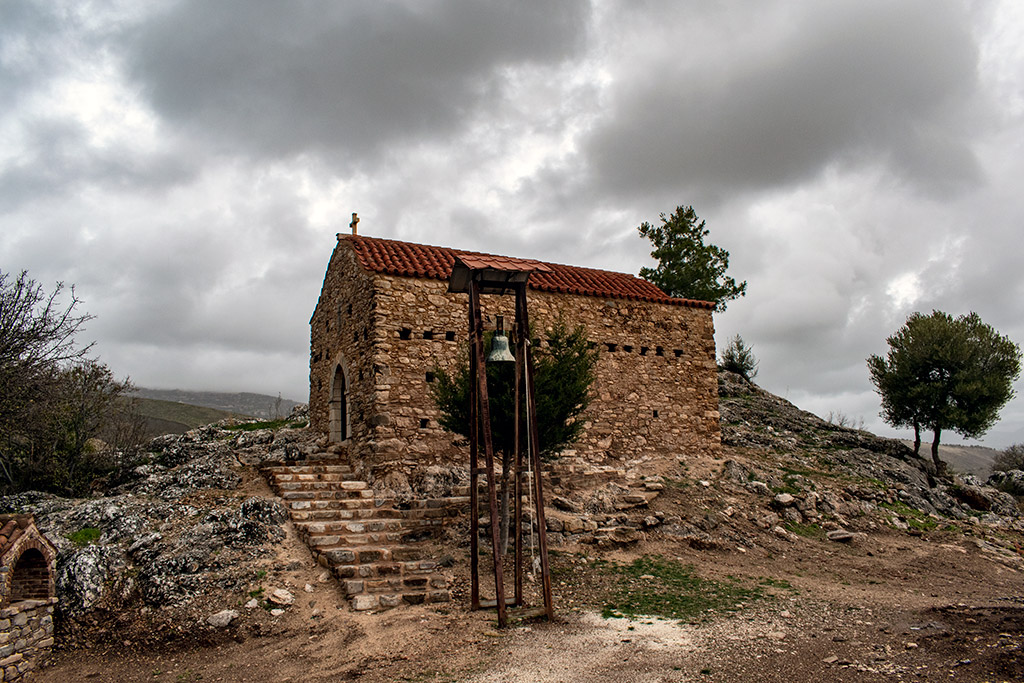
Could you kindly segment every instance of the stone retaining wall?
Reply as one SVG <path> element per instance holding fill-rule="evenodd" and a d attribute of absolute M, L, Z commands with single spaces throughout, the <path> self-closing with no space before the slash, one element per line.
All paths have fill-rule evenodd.
<path fill-rule="evenodd" d="M 43 600 L 25 600 L 14 603 L 0 610 L 0 680 L 5 683 L 21 680 L 25 674 L 34 668 L 34 660 L 49 650 L 53 644 L 53 609 L 58 599 L 51 598 Z"/>

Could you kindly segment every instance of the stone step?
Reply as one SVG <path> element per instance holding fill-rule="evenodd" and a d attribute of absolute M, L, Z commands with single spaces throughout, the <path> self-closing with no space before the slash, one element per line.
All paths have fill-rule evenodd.
<path fill-rule="evenodd" d="M 461 508 L 452 507 L 450 508 L 440 508 L 401 510 L 404 518 L 411 521 L 442 520 L 447 517 L 454 517 L 464 510 L 468 510 L 468 506 Z"/>
<path fill-rule="evenodd" d="M 385 517 L 387 508 L 377 508 L 373 500 L 369 499 L 358 498 L 359 499 L 326 500 L 298 500 L 286 501 L 286 506 L 292 516 L 293 520 L 298 519 L 295 513 L 316 512 L 321 520 L 330 513 L 335 512 L 350 511 L 355 515 L 361 514 L 368 517 L 372 516 Z M 344 519 L 344 515 L 340 515 L 336 518 Z"/>
<path fill-rule="evenodd" d="M 376 519 L 371 517 L 357 520 L 323 521 L 312 521 L 296 522 L 294 526 L 302 532 L 310 534 L 343 533 L 359 534 L 401 530 L 407 526 L 402 519 Z"/>
<path fill-rule="evenodd" d="M 354 547 L 338 545 L 318 547 L 314 550 L 320 563 L 328 567 L 385 562 L 399 562 L 418 561 L 423 559 L 424 548 L 406 545 L 383 546 L 368 546 Z"/>
<path fill-rule="evenodd" d="M 467 495 L 441 499 L 406 501 L 378 497 L 365 481 L 358 479 L 350 466 L 339 461 L 336 453 L 325 453 L 320 460 L 307 459 L 300 465 L 276 464 L 262 469 L 265 477 L 284 502 L 300 539 L 309 547 L 318 563 L 330 569 L 357 610 L 393 607 L 398 605 L 448 601 L 447 578 L 439 571 L 436 563 L 423 557 L 427 550 L 419 541 L 440 531 L 445 518 L 459 514 L 470 502 Z M 468 486 L 457 493 L 468 494 Z"/>
<path fill-rule="evenodd" d="M 393 562 L 378 562 L 361 564 L 337 565 L 332 568 L 334 575 L 340 579 L 367 578 L 376 578 L 397 575 L 430 575 L 438 572 L 438 564 L 432 560 L 415 560 L 417 561 Z"/>
<path fill-rule="evenodd" d="M 318 533 L 299 534 L 311 548 L 330 547 L 336 547 L 377 546 L 383 544 L 397 544 L 410 542 L 408 530 L 359 534 L 352 533 L 344 534 Z"/>
<path fill-rule="evenodd" d="M 308 500 L 321 500 L 326 501 L 330 500 L 351 499 L 374 499 L 374 493 L 371 489 L 351 490 L 328 488 L 329 489 L 305 490 L 288 490 L 280 492 L 280 497 L 285 501 Z"/>
<path fill-rule="evenodd" d="M 318 521 L 359 520 L 380 519 L 399 519 L 403 518 L 402 512 L 388 508 L 376 508 L 371 504 L 362 507 L 340 508 L 335 507 L 325 508 L 318 508 L 310 506 L 289 509 L 290 515 L 294 523 Z M 309 501 L 292 501 L 301 505 Z"/>
<path fill-rule="evenodd" d="M 311 473 L 307 474 L 284 473 L 271 475 L 273 485 L 278 485 L 289 482 L 347 482 L 360 481 L 355 473 Z"/>
<path fill-rule="evenodd" d="M 436 590 L 429 590 L 413 591 L 404 593 L 376 594 L 363 593 L 352 597 L 353 610 L 360 611 L 375 609 L 396 607 L 403 604 L 414 605 L 418 604 L 446 602 L 450 601 L 450 596 L 446 588 Z"/>
<path fill-rule="evenodd" d="M 346 579 L 341 581 L 343 590 L 349 597 L 364 593 L 395 593 L 422 592 L 433 590 L 446 589 L 447 581 L 444 577 L 438 574 L 430 575 L 404 576 L 395 576 L 386 578 L 366 579 Z"/>
<path fill-rule="evenodd" d="M 412 510 L 441 508 L 457 506 L 468 506 L 472 500 L 468 495 L 465 496 L 456 496 L 440 498 L 413 500 L 394 505 L 401 509 L 408 509 Z"/>
<path fill-rule="evenodd" d="M 350 474 L 355 471 L 350 465 L 344 464 L 335 464 L 321 463 L 323 464 L 301 465 L 275 465 L 264 468 L 265 472 L 272 476 L 277 475 L 322 474 Z"/>
<path fill-rule="evenodd" d="M 357 480 L 345 481 L 330 481 L 305 480 L 301 481 L 286 481 L 277 483 L 276 487 L 280 492 L 289 491 L 318 491 L 322 490 L 343 491 L 358 491 L 365 490 L 369 487 L 366 482 Z"/>

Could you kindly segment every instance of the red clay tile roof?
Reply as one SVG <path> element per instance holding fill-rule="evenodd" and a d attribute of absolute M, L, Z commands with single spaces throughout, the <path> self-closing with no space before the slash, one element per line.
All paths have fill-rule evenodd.
<path fill-rule="evenodd" d="M 0 517 L 0 557 L 5 556 L 14 544 L 30 527 L 34 525 L 34 519 L 32 515 L 24 514 L 25 515 L 5 514 Z"/>
<path fill-rule="evenodd" d="M 469 269 L 493 269 L 503 271 L 518 271 L 547 272 L 551 270 L 548 265 L 540 261 L 510 257 L 486 255 L 460 251 L 456 253 L 457 258 Z"/>
<path fill-rule="evenodd" d="M 507 259 L 511 263 L 539 265 L 530 277 L 529 286 L 534 290 L 590 296 L 639 300 L 690 307 L 712 309 L 714 303 L 689 299 L 669 297 L 652 283 L 628 274 L 521 259 Z M 457 255 L 464 259 L 506 259 L 499 256 L 358 235 L 339 235 L 339 240 L 345 240 L 353 249 L 363 267 L 370 271 L 408 277 L 448 280 Z"/>

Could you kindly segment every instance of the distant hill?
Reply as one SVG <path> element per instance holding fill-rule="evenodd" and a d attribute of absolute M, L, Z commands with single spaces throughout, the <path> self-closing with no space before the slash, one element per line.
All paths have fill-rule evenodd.
<path fill-rule="evenodd" d="M 939 457 L 953 469 L 959 472 L 976 475 L 984 481 L 992 472 L 991 467 L 999 450 L 981 446 L 948 445 L 940 443 L 939 450 Z M 921 445 L 920 455 L 925 458 L 931 459 L 931 444 L 927 439 L 929 435 L 922 435 L 925 440 Z M 909 440 L 902 440 L 905 444 L 912 448 L 914 443 Z"/>
<path fill-rule="evenodd" d="M 299 402 L 284 398 L 254 393 L 233 393 L 175 390 L 150 389 L 137 387 L 134 395 L 138 397 L 211 408 L 238 416 L 248 416 L 269 419 L 286 417 Z M 225 415 L 210 421 L 222 419 Z"/>
<path fill-rule="evenodd" d="M 248 415 L 178 402 L 147 398 L 135 396 L 135 410 L 146 418 L 146 439 L 166 434 L 179 434 L 194 428 L 233 417 L 252 417 Z"/>

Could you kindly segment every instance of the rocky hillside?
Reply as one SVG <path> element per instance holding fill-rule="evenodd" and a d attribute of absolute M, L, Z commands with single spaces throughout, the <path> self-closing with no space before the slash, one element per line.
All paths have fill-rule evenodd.
<path fill-rule="evenodd" d="M 548 527 L 554 547 L 617 548 L 644 542 L 681 542 L 698 549 L 745 549 L 795 543 L 801 536 L 835 543 L 856 543 L 859 537 L 882 529 L 917 536 L 940 532 L 972 535 L 980 550 L 1007 567 L 1024 570 L 1024 559 L 1015 548 L 1024 529 L 1017 498 L 971 477 L 944 478 L 900 442 L 830 424 L 730 373 L 720 373 L 723 458 L 698 462 L 682 452 L 654 471 L 621 471 L 608 467 L 583 472 L 565 462 L 553 466 L 547 483 L 551 491 Z M 73 500 L 32 492 L 3 499 L 0 511 L 29 512 L 60 549 L 56 582 L 60 599 L 59 642 L 64 646 L 105 640 L 143 645 L 177 639 L 217 640 L 231 634 L 266 634 L 279 614 L 310 584 L 297 585 L 289 578 L 299 565 L 311 564 L 310 554 L 295 551 L 295 535 L 281 501 L 272 493 L 257 469 L 268 462 L 300 460 L 324 447 L 305 428 L 246 429 L 223 423 L 153 440 L 148 463 L 135 470 L 132 480 L 96 498 Z M 393 489 L 376 481 L 377 493 L 409 501 L 419 495 L 448 495 L 467 480 L 463 467 L 430 472 L 420 480 Z M 455 557 L 463 558 L 468 539 L 457 521 L 440 539 Z M 1021 495 L 1024 473 L 992 482 Z M 450 588 L 456 602 L 466 595 L 465 576 L 453 573 Z M 292 426 L 304 424 L 302 412 L 293 412 Z M 319 580 L 333 582 L 324 571 Z"/>
<path fill-rule="evenodd" d="M 850 503 L 861 503 L 861 509 L 873 510 L 879 503 L 891 510 L 908 509 L 910 517 L 925 515 L 933 524 L 942 519 L 980 520 L 996 525 L 1021 526 L 1017 495 L 1024 494 L 1016 476 L 995 476 L 986 485 L 973 475 L 938 475 L 930 459 L 919 458 L 901 441 L 879 437 L 864 431 L 833 425 L 731 373 L 718 374 L 723 443 L 742 457 L 725 466 L 726 476 L 739 484 L 746 477 L 746 488 L 765 492 L 754 482 L 763 481 L 769 491 L 820 499 L 823 491 L 846 502 L 845 509 L 851 509 Z"/>

